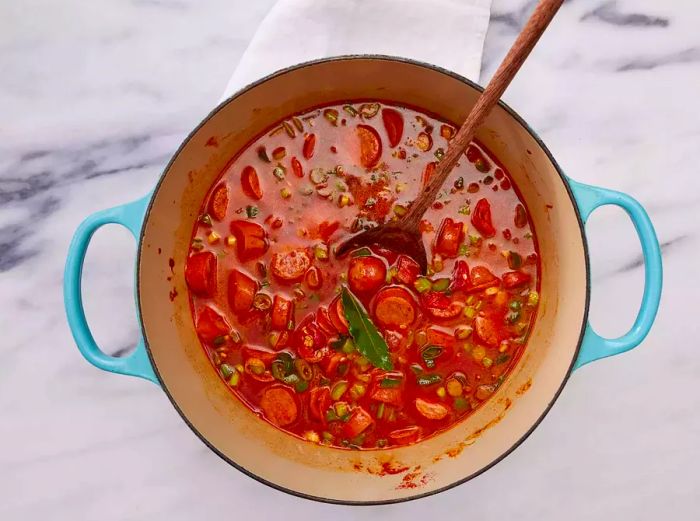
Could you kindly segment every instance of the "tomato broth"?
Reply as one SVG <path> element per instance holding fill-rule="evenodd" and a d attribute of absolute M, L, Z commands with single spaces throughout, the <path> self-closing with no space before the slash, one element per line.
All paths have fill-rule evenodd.
<path fill-rule="evenodd" d="M 404 215 L 444 154 L 456 127 L 419 110 L 382 102 L 358 102 L 333 105 L 288 117 L 249 144 L 226 166 L 208 194 L 195 228 L 185 271 L 197 335 L 221 378 L 254 413 L 286 432 L 306 440 L 339 448 L 374 449 L 415 443 L 454 425 L 488 400 L 514 366 L 525 347 L 538 305 L 539 258 L 529 215 L 508 173 L 484 147 L 473 142 L 449 177 L 432 208 L 427 211 L 420 228 L 429 258 L 428 274 L 421 274 L 414 260 L 376 245 L 356 250 L 344 258 L 335 258 L 334 247 L 351 234 Z"/>

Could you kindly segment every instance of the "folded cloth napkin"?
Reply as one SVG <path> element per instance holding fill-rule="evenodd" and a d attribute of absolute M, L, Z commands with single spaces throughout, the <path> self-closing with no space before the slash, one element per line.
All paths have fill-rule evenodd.
<path fill-rule="evenodd" d="M 489 20 L 491 0 L 278 0 L 261 24 L 226 87 L 223 100 L 244 86 L 280 69 L 306 61 L 332 56 L 351 54 L 382 54 L 410 58 L 434 64 L 478 81 L 484 40 Z"/>

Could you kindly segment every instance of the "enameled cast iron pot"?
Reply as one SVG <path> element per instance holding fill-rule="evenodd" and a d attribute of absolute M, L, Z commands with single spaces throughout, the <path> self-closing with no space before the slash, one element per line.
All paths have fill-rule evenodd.
<path fill-rule="evenodd" d="M 262 482 L 295 495 L 331 502 L 373 504 L 407 500 L 441 491 L 474 477 L 502 459 L 524 440 L 549 410 L 573 370 L 594 360 L 626 351 L 640 344 L 650 329 L 658 307 L 663 280 L 659 244 L 647 214 L 637 202 L 625 194 L 578 183 L 567 178 L 532 129 L 504 103 L 494 110 L 476 137 L 503 162 L 519 188 L 531 215 L 538 236 L 542 265 L 540 310 L 529 343 L 518 365 L 490 400 L 451 430 L 412 446 L 386 450 L 352 451 L 324 447 L 299 440 L 260 420 L 231 394 L 210 363 L 195 333 L 183 272 L 193 226 L 206 193 L 224 165 L 255 136 L 289 114 L 341 100 L 384 99 L 425 109 L 453 121 L 463 121 L 481 91 L 479 86 L 451 72 L 421 63 L 380 56 L 355 56 L 320 60 L 283 70 L 249 86 L 219 105 L 187 138 L 168 165 L 153 192 L 139 201 L 93 214 L 78 227 L 69 250 L 64 281 L 65 304 L 72 333 L 83 356 L 95 366 L 108 371 L 145 378 L 161 386 L 184 420 L 203 442 L 233 466 Z M 641 308 L 632 329 L 620 338 L 607 340 L 594 333 L 587 321 L 590 292 L 590 275 L 584 224 L 592 210 L 606 204 L 618 205 L 630 215 L 641 241 L 645 263 L 645 286 Z M 129 229 L 139 242 L 136 263 L 136 302 L 143 336 L 132 355 L 115 359 L 101 352 L 88 329 L 81 301 L 81 271 L 87 246 L 94 232 L 106 223 L 118 223 Z M 211 146 L 213 136 L 219 146 Z"/>

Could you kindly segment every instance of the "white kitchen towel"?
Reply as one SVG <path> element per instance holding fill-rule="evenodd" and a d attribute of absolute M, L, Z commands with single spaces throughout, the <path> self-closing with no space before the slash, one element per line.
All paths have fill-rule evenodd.
<path fill-rule="evenodd" d="M 434 64 L 456 72 L 476 81 L 479 77 L 484 40 L 489 20 L 491 0 L 279 0 L 261 23 L 249 46 L 242 57 L 225 90 L 223 100 L 246 85 L 280 69 L 309 60 L 348 54 L 381 54 L 410 58 Z"/>

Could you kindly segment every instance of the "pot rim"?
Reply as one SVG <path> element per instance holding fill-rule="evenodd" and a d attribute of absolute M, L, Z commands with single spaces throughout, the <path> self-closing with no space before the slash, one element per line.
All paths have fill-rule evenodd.
<path fill-rule="evenodd" d="M 554 167 L 564 186 L 574 210 L 579 227 L 584 256 L 586 276 L 585 287 L 585 302 L 577 345 L 569 367 L 561 383 L 542 413 L 527 431 L 505 451 L 482 468 L 465 477 L 438 489 L 405 497 L 383 500 L 342 500 L 311 495 L 288 488 L 261 477 L 241 466 L 215 447 L 189 420 L 173 397 L 161 376 L 151 351 L 145 328 L 141 320 L 141 294 L 139 281 L 141 276 L 141 257 L 146 227 L 155 198 L 168 172 L 184 148 L 198 131 L 208 123 L 210 119 L 229 103 L 245 93 L 270 80 L 298 70 L 324 63 L 360 60 L 392 61 L 421 67 L 453 78 L 480 92 L 484 90 L 482 86 L 459 74 L 439 66 L 413 59 L 379 54 L 349 54 L 306 61 L 274 72 L 241 88 L 230 96 L 220 101 L 183 140 L 163 170 L 153 190 L 144 215 L 144 224 L 139 235 L 136 265 L 136 302 L 139 325 L 144 342 L 146 351 L 154 372 L 166 396 L 185 423 L 206 446 L 227 463 L 249 477 L 276 490 L 298 497 L 322 503 L 355 506 L 370 506 L 396 504 L 428 497 L 456 487 L 482 474 L 503 460 L 525 441 L 540 424 L 556 402 L 572 373 L 579 355 L 586 329 L 590 303 L 590 263 L 583 219 L 566 176 L 550 151 L 535 131 L 524 119 L 502 100 L 498 100 L 498 105 L 526 130 L 545 154 Z"/>

